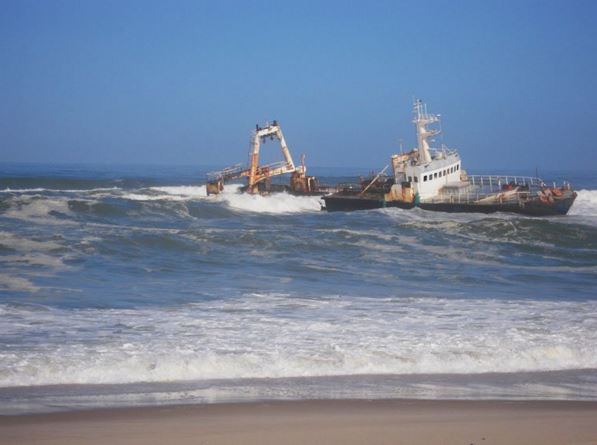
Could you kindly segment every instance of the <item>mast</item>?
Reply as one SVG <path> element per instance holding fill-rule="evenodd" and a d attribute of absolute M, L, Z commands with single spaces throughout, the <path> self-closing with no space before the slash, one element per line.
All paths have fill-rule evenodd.
<path fill-rule="evenodd" d="M 252 145 L 250 157 L 250 165 L 247 172 L 242 172 L 242 176 L 248 176 L 247 192 L 252 194 L 258 192 L 257 185 L 260 182 L 270 177 L 288 173 L 298 172 L 303 176 L 305 170 L 303 166 L 297 168 L 295 165 L 278 122 L 274 120 L 273 124 L 269 124 L 262 128 L 257 125 L 252 137 Z M 261 142 L 266 140 L 267 137 L 278 139 L 284 159 L 282 162 L 265 166 L 259 166 L 260 146 Z"/>
<path fill-rule="evenodd" d="M 419 158 L 419 164 L 423 164 L 431 162 L 431 157 L 429 144 L 427 140 L 428 138 L 439 134 L 439 130 L 426 128 L 425 126 L 439 122 L 439 116 L 427 113 L 426 107 L 420 99 L 415 99 L 413 108 L 414 116 L 413 122 L 416 127 Z"/>

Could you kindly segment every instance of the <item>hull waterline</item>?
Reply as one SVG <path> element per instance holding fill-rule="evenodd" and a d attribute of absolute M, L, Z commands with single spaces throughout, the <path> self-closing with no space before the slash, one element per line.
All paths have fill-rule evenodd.
<path fill-rule="evenodd" d="M 499 212 L 514 213 L 532 216 L 549 216 L 566 215 L 577 197 L 576 192 L 571 192 L 570 195 L 557 199 L 550 203 L 543 202 L 538 199 L 525 202 L 487 204 L 467 203 L 451 203 L 447 202 L 435 203 L 412 203 L 397 201 L 386 201 L 382 198 L 351 196 L 341 196 L 329 195 L 322 198 L 325 203 L 324 211 L 346 211 L 367 210 L 383 208 L 394 208 L 411 209 L 417 206 L 424 210 L 451 213 L 480 213 L 489 214 Z"/>

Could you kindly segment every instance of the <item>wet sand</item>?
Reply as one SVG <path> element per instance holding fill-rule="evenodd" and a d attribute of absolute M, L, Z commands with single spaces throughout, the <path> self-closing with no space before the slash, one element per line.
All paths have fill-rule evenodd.
<path fill-rule="evenodd" d="M 266 402 L 160 407 L 113 409 L 0 417 L 0 444 L 166 444 L 411 444 L 462 444 L 466 445 L 515 444 L 597 444 L 597 402 L 537 401 L 437 401 L 415 400 L 320 400 L 312 401 Z"/>

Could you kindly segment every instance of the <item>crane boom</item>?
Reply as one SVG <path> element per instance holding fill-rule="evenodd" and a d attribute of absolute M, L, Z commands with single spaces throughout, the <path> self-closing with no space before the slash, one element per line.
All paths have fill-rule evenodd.
<path fill-rule="evenodd" d="M 227 181 L 242 177 L 248 177 L 248 183 L 245 191 L 252 194 L 259 193 L 259 184 L 264 181 L 272 177 L 290 173 L 293 173 L 293 182 L 297 184 L 305 181 L 306 169 L 303 163 L 296 167 L 280 126 L 275 119 L 272 124 L 266 124 L 265 128 L 258 125 L 252 135 L 251 144 L 250 160 L 248 168 L 243 167 L 239 164 L 224 169 L 220 171 L 212 172 L 208 173 L 207 194 L 217 194 L 223 190 L 223 184 Z M 259 166 L 261 143 L 265 141 L 267 137 L 275 138 L 279 141 L 281 150 L 284 160 L 276 163 L 263 166 Z"/>

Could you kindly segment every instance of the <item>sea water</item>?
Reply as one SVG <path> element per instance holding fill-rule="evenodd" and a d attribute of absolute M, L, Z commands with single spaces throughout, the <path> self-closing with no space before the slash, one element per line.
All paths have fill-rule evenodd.
<path fill-rule="evenodd" d="M 278 194 L 266 197 L 239 194 L 237 185 L 228 185 L 220 196 L 207 196 L 202 182 L 205 172 L 198 168 L 70 166 L 2 165 L 0 173 L 0 414 L 110 406 L 313 398 L 497 398 L 597 400 L 597 177 L 573 172 L 569 177 L 579 195 L 568 216 L 537 218 L 506 214 L 453 214 L 394 209 L 340 213 L 322 213 L 320 198 Z M 347 179 L 327 177 L 328 183 Z"/>

